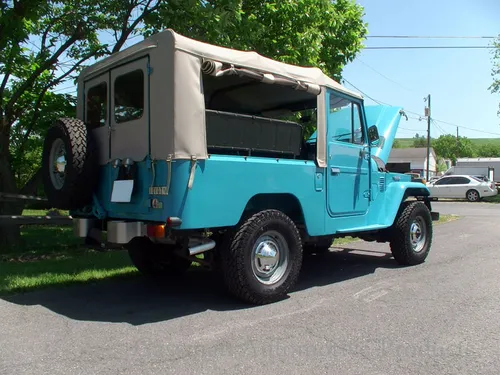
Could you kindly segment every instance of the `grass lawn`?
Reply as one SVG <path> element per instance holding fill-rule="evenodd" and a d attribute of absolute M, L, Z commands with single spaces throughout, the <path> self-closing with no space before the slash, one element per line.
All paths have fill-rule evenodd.
<path fill-rule="evenodd" d="M 488 203 L 500 203 L 500 194 L 497 194 L 497 195 L 490 197 L 486 197 L 481 201 Z"/>
<path fill-rule="evenodd" d="M 79 252 L 73 256 L 62 256 L 31 261 L 6 261 L 0 262 L 0 295 L 5 295 L 58 285 L 59 286 L 71 284 L 85 283 L 97 280 L 136 275 L 137 271 L 131 264 L 125 251 L 118 251 L 101 253 L 88 250 Z"/>
<path fill-rule="evenodd" d="M 469 138 L 469 139 L 475 147 L 476 146 L 481 146 L 489 144 L 496 146 L 500 145 L 500 138 Z M 408 148 L 413 147 L 413 138 L 397 138 L 398 142 L 400 143 L 403 148 Z"/>
<path fill-rule="evenodd" d="M 137 271 L 130 261 L 126 251 L 100 252 L 83 247 L 83 239 L 75 237 L 70 226 L 23 226 L 21 230 L 21 245 L 15 248 L 4 250 L 0 256 L 0 295 L 3 295 L 27 291 L 53 286 L 83 283 L 105 279 L 137 275 Z M 24 210 L 22 215 L 39 216 L 46 216 L 46 210 Z M 62 215 L 68 215 L 63 210 Z"/>

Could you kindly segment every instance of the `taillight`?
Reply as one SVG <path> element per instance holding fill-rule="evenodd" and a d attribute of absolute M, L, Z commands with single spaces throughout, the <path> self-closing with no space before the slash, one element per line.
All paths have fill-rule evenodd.
<path fill-rule="evenodd" d="M 161 238 L 165 237 L 165 225 L 147 225 L 147 236 L 151 238 Z"/>

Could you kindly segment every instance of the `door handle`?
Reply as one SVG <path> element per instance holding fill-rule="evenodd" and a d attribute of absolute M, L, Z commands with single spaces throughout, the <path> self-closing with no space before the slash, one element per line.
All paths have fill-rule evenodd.
<path fill-rule="evenodd" d="M 340 174 L 341 170 L 340 172 L 340 168 L 338 168 L 332 167 L 331 170 L 331 174 L 337 175 Z"/>

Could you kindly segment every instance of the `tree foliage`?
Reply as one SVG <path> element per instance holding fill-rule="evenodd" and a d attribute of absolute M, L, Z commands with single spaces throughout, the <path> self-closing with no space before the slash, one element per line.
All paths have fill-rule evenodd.
<path fill-rule="evenodd" d="M 44 134 L 51 122 L 57 117 L 74 115 L 74 97 L 58 94 L 54 87 L 66 84 L 69 88 L 83 67 L 95 60 L 123 49 L 130 37 L 148 36 L 165 28 L 171 28 L 186 36 L 219 45 L 245 50 L 254 50 L 266 56 L 290 63 L 318 67 L 334 78 L 340 79 L 342 68 L 355 57 L 362 47 L 362 41 L 368 29 L 362 19 L 364 9 L 352 0 L 200 0 L 78 0 L 70 2 L 51 0 L 0 0 L 0 191 L 32 193 L 37 185 L 41 146 Z M 12 206 L 0 204 L 0 213 L 12 210 Z M 0 238 L 7 236 L 0 226 Z"/>
<path fill-rule="evenodd" d="M 492 93 L 500 93 L 500 33 L 498 37 L 494 42 L 494 46 L 495 48 L 493 52 L 493 66 L 491 74 L 493 78 L 493 82 L 489 88 Z M 498 114 L 500 117 L 500 102 L 499 107 Z"/>
<path fill-rule="evenodd" d="M 461 137 L 457 138 L 451 134 L 441 135 L 441 136 L 433 141 L 432 146 L 437 155 L 443 158 L 452 160 L 455 164 L 457 158 L 462 157 L 471 157 L 475 156 L 474 147 L 470 139 L 465 137 Z"/>
<path fill-rule="evenodd" d="M 413 147 L 417 148 L 426 147 L 427 145 L 427 137 L 423 135 L 421 137 L 418 133 L 414 136 L 413 141 Z"/>

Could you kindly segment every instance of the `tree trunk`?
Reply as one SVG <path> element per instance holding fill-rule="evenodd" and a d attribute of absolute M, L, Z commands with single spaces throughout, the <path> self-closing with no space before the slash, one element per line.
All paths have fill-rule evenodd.
<path fill-rule="evenodd" d="M 0 130 L 0 192 L 17 194 L 18 190 L 15 181 L 15 176 L 10 165 L 9 158 L 9 136 L 4 131 Z M 0 223 L 0 253 L 4 252 L 8 249 L 20 245 L 20 229 L 18 225 L 6 224 Z M 25 203 L 21 201 L 0 201 L 0 215 L 21 215 Z"/>

